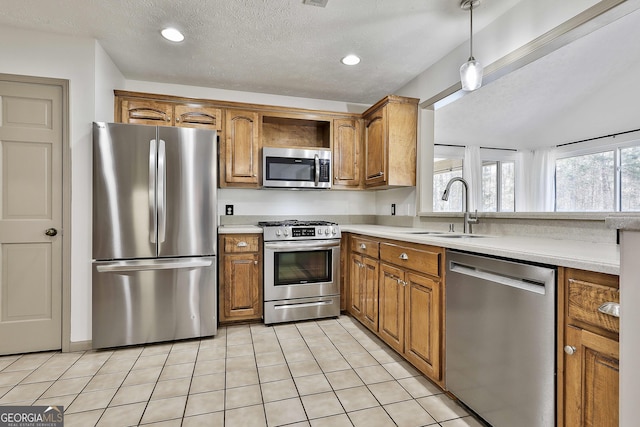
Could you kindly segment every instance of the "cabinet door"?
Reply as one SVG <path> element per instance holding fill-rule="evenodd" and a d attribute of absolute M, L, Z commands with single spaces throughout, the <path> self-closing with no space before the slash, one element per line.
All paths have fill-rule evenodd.
<path fill-rule="evenodd" d="M 350 257 L 350 264 L 349 271 L 350 275 L 349 290 L 349 302 L 348 311 L 355 317 L 362 320 L 364 316 L 363 311 L 364 291 L 363 293 L 364 283 L 364 265 L 362 261 L 363 256 L 352 253 Z"/>
<path fill-rule="evenodd" d="M 207 129 L 221 131 L 222 129 L 222 109 L 203 106 L 193 106 L 180 104 L 175 106 L 175 110 L 174 113 L 176 126 Z"/>
<path fill-rule="evenodd" d="M 361 122 L 357 119 L 336 119 L 334 123 L 333 168 L 334 180 L 333 184 L 350 187 L 358 187 L 360 184 L 361 166 L 360 154 L 361 150 Z"/>
<path fill-rule="evenodd" d="M 580 426 L 617 427 L 619 423 L 619 343 L 613 340 L 573 326 L 567 326 L 566 345 L 576 348 L 571 355 L 565 353 L 565 426 Z"/>
<path fill-rule="evenodd" d="M 233 187 L 235 183 L 245 187 L 258 187 L 259 155 L 259 120 L 258 113 L 250 111 L 234 110 L 230 109 L 226 111 L 226 124 L 225 131 L 226 135 L 224 152 L 225 156 L 225 174 L 224 179 L 220 181 Z"/>
<path fill-rule="evenodd" d="M 424 276 L 408 273 L 406 277 L 407 285 L 405 291 L 406 297 L 405 358 L 429 377 L 436 381 L 441 379 L 441 361 L 442 353 L 441 338 L 442 320 L 441 283 Z"/>
<path fill-rule="evenodd" d="M 143 124 L 148 125 L 173 126 L 173 121 L 172 115 L 173 109 L 173 104 L 171 103 L 156 101 L 141 99 L 125 99 L 122 100 L 121 109 L 121 116 L 120 120 L 122 123 Z"/>
<path fill-rule="evenodd" d="M 380 269 L 379 296 L 379 322 L 378 329 L 380 337 L 388 344 L 397 351 L 401 353 L 404 351 L 405 316 L 405 289 L 404 272 L 400 269 L 382 263 Z"/>
<path fill-rule="evenodd" d="M 363 322 L 365 326 L 376 332 L 378 331 L 378 292 L 379 270 L 379 263 L 377 260 L 367 257 L 362 257 L 363 271 L 363 303 L 362 307 L 363 311 Z"/>
<path fill-rule="evenodd" d="M 383 185 L 386 181 L 386 164 L 387 160 L 386 155 L 387 151 L 386 120 L 386 105 L 366 119 L 365 132 L 365 186 L 372 186 Z"/>
<path fill-rule="evenodd" d="M 220 321 L 237 320 L 260 319 L 262 314 L 262 303 L 260 291 L 260 269 L 259 254 L 253 253 L 243 253 L 223 256 L 224 281 L 222 285 L 223 293 L 221 300 L 222 308 L 220 315 Z"/>

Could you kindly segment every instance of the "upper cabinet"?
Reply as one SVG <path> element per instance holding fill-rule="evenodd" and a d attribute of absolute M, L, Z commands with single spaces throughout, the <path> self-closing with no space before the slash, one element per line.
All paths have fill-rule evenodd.
<path fill-rule="evenodd" d="M 226 113 L 226 138 L 221 145 L 220 180 L 221 187 L 250 187 L 257 188 L 259 184 L 260 145 L 259 130 L 259 115 L 255 111 L 228 109 Z M 224 168 L 222 161 L 224 157 Z"/>
<path fill-rule="evenodd" d="M 125 123 L 165 126 L 174 126 L 210 129 L 219 131 L 223 131 L 222 114 L 223 109 L 196 103 L 183 103 L 166 100 L 149 99 L 133 94 L 127 94 L 119 95 L 116 91 L 116 120 Z"/>
<path fill-rule="evenodd" d="M 362 114 L 322 111 L 160 95 L 115 90 L 115 118 L 116 122 L 152 125 L 190 127 L 217 130 L 219 138 L 219 187 L 256 188 L 261 187 L 261 148 L 267 147 L 323 148 L 332 150 L 332 189 L 378 189 L 401 186 L 415 186 L 416 174 L 417 99 L 389 95 Z"/>
<path fill-rule="evenodd" d="M 416 163 L 418 99 L 393 96 L 388 96 L 374 105 L 363 114 L 365 124 L 364 141 L 364 188 L 385 188 L 403 186 L 415 186 L 416 180 Z"/>
<path fill-rule="evenodd" d="M 222 116 L 222 109 L 213 107 L 205 106 L 177 104 L 174 108 L 175 125 L 182 127 L 189 127 L 216 130 L 220 133 L 223 129 Z"/>
<path fill-rule="evenodd" d="M 334 132 L 333 145 L 333 185 L 337 188 L 357 188 L 361 186 L 362 182 L 362 120 L 357 118 L 349 119 L 335 119 L 333 125 Z"/>

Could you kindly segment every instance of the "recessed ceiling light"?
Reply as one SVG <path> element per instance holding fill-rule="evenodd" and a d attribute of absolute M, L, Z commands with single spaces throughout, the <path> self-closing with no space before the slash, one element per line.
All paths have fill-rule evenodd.
<path fill-rule="evenodd" d="M 359 63 L 361 59 L 356 55 L 352 54 L 346 56 L 341 59 L 341 62 L 346 65 L 355 65 Z"/>
<path fill-rule="evenodd" d="M 174 28 L 166 28 L 161 31 L 162 36 L 166 39 L 173 42 L 180 42 L 184 40 L 184 35 L 178 30 Z"/>

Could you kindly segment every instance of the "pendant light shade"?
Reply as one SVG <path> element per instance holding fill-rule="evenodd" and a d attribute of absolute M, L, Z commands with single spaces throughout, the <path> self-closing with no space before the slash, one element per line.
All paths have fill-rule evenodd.
<path fill-rule="evenodd" d="M 478 7 L 480 3 L 480 0 L 463 0 L 459 6 L 464 10 L 470 10 L 470 55 L 468 61 L 460 67 L 460 76 L 462 89 L 466 91 L 472 91 L 477 89 L 482 86 L 483 69 L 482 65 L 473 56 L 473 11 L 474 7 Z"/>
<path fill-rule="evenodd" d="M 463 90 L 468 91 L 472 91 L 477 89 L 481 87 L 482 83 L 483 73 L 483 68 L 481 64 L 472 56 L 471 56 L 467 62 L 463 64 L 460 68 L 460 77 Z"/>

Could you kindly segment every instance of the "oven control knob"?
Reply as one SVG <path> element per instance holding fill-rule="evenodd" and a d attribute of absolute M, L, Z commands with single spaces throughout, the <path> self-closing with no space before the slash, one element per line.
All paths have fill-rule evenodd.
<path fill-rule="evenodd" d="M 286 238 L 289 234 L 289 231 L 286 229 L 284 229 L 283 233 Z"/>
<path fill-rule="evenodd" d="M 279 230 L 278 228 L 275 232 L 276 237 L 277 236 L 280 236 L 281 234 L 280 228 Z"/>
<path fill-rule="evenodd" d="M 338 234 L 337 233 L 337 232 L 336 228 L 332 228 L 332 235 Z"/>

